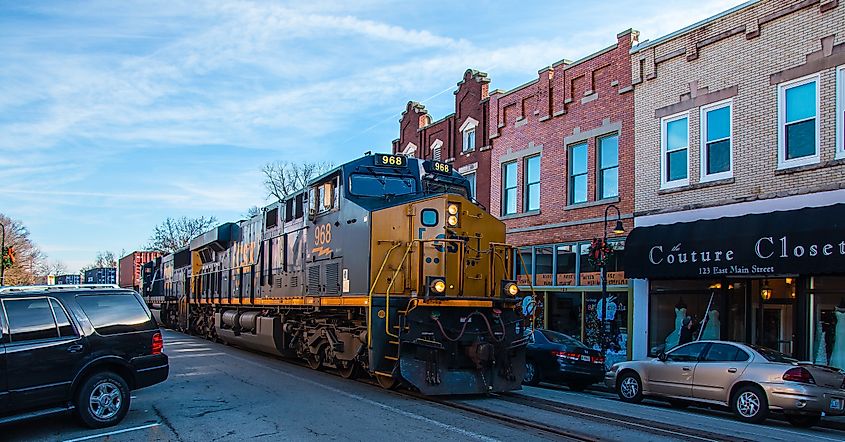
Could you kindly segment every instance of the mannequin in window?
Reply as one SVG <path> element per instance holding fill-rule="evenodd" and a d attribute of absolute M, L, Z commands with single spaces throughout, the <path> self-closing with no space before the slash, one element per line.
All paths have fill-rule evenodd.
<path fill-rule="evenodd" d="M 721 328 L 718 309 L 712 308 L 708 313 L 706 323 L 703 330 L 701 340 L 720 340 L 720 336 Z"/>
<path fill-rule="evenodd" d="M 816 321 L 816 342 L 814 358 L 814 364 L 821 365 L 828 365 L 828 361 L 826 347 L 826 333 L 823 327 L 823 322 L 819 320 L 820 321 Z"/>
<path fill-rule="evenodd" d="M 841 369 L 845 368 L 845 298 L 842 298 L 839 305 L 837 305 L 834 312 L 836 320 L 834 335 L 833 350 L 830 357 L 829 365 Z"/>
<path fill-rule="evenodd" d="M 686 317 L 687 307 L 683 300 L 679 298 L 679 302 L 675 306 L 675 327 L 673 331 L 665 340 L 665 351 L 667 352 L 679 344 L 680 333 L 683 326 L 684 317 Z"/>

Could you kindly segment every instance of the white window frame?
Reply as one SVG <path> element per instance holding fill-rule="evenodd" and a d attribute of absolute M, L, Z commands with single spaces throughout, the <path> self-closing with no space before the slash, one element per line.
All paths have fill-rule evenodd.
<path fill-rule="evenodd" d="M 471 175 L 473 178 L 472 195 L 470 195 L 471 199 L 473 200 L 477 200 L 477 170 L 473 170 L 473 171 L 462 173 L 462 177 L 463 176 L 468 180 L 469 180 Z"/>
<path fill-rule="evenodd" d="M 404 155 L 411 157 L 414 157 L 417 150 L 417 146 L 413 143 L 409 142 L 406 146 L 401 153 Z"/>
<path fill-rule="evenodd" d="M 690 181 L 690 133 L 689 129 L 690 125 L 690 116 L 688 111 L 664 117 L 660 121 L 660 129 L 661 133 L 660 137 L 660 189 L 667 189 L 688 186 Z M 687 143 L 686 147 L 687 153 L 687 177 L 683 179 L 668 181 L 667 172 L 668 168 L 667 159 L 667 127 L 668 123 L 678 120 L 687 118 Z M 681 149 L 675 149 L 674 152 Z"/>
<path fill-rule="evenodd" d="M 845 65 L 839 66 L 836 70 L 837 100 L 836 110 L 837 114 L 836 122 L 837 126 L 836 137 L 836 159 L 845 159 L 845 118 L 842 113 L 845 113 Z"/>
<path fill-rule="evenodd" d="M 778 159 L 777 170 L 786 169 L 819 163 L 820 157 L 820 75 L 818 73 L 786 82 L 778 85 Z M 810 83 L 811 82 L 816 82 L 816 95 L 815 99 L 816 103 L 815 122 L 815 154 L 809 156 L 788 160 L 786 158 L 785 121 L 786 100 L 785 95 L 786 90 L 798 86 Z"/>
<path fill-rule="evenodd" d="M 476 128 L 480 122 L 471 117 L 468 117 L 460 127 L 459 130 L 462 135 L 462 145 L 461 152 L 466 153 L 474 151 L 477 137 Z M 473 141 L 472 145 L 468 146 L 468 135 L 471 131 L 473 134 Z"/>
<path fill-rule="evenodd" d="M 430 147 L 432 158 L 433 159 L 438 161 L 442 161 L 442 149 L 443 143 L 440 139 L 436 139 Z"/>
<path fill-rule="evenodd" d="M 729 98 L 700 108 L 700 151 L 699 155 L 700 171 L 700 182 L 708 182 L 717 180 L 726 179 L 733 177 L 734 148 L 733 125 L 733 99 Z M 707 146 L 708 142 L 707 137 L 707 113 L 724 107 L 728 107 L 729 117 L 729 134 L 728 138 L 729 144 L 729 168 L 727 171 L 710 174 L 707 173 Z"/>

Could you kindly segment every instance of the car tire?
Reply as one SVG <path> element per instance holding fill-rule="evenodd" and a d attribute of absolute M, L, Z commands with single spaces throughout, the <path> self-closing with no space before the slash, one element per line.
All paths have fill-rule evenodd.
<path fill-rule="evenodd" d="M 731 402 L 731 408 L 735 415 L 742 421 L 750 423 L 761 423 L 766 419 L 769 413 L 768 401 L 765 392 L 759 387 L 752 385 L 747 385 L 738 389 L 733 395 Z"/>
<path fill-rule="evenodd" d="M 583 383 L 569 383 L 568 386 L 570 390 L 577 392 L 583 392 L 587 387 L 587 385 Z"/>
<path fill-rule="evenodd" d="M 800 414 L 786 414 L 785 417 L 788 422 L 792 425 L 799 428 L 809 428 L 815 426 L 819 424 L 821 420 L 821 415 L 819 414 L 804 415 Z"/>
<path fill-rule="evenodd" d="M 112 372 L 101 372 L 88 377 L 84 382 L 78 392 L 75 403 L 77 414 L 82 423 L 91 428 L 101 428 L 115 425 L 122 421 L 130 408 L 130 392 L 126 381 L 120 376 Z"/>
<path fill-rule="evenodd" d="M 523 380 L 523 384 L 531 386 L 535 386 L 539 384 L 539 372 L 537 366 L 534 361 L 530 360 L 526 360 L 525 365 L 525 374 Z"/>
<path fill-rule="evenodd" d="M 641 402 L 643 398 L 642 387 L 642 382 L 638 374 L 633 371 L 625 371 L 620 374 L 617 381 L 617 394 L 622 401 L 630 403 L 637 403 Z"/>

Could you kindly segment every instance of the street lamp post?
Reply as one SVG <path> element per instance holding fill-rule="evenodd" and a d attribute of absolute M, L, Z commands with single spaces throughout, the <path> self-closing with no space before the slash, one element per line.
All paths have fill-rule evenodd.
<path fill-rule="evenodd" d="M 600 332 L 601 348 L 604 357 L 607 351 L 606 338 L 608 325 L 607 318 L 607 287 L 606 264 L 606 258 L 604 255 L 604 250 L 607 246 L 607 227 L 609 210 L 613 208 L 616 212 L 616 223 L 612 233 L 619 234 L 624 233 L 624 228 L 622 224 L 620 211 L 618 207 L 611 204 L 606 207 L 604 215 L 603 236 L 600 272 L 602 301 L 601 330 Z"/>

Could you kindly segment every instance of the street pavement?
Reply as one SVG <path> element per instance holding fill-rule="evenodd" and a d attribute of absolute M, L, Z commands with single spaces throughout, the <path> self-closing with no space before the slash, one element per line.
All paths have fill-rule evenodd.
<path fill-rule="evenodd" d="M 726 413 L 704 409 L 674 410 L 657 402 L 640 405 L 624 404 L 605 392 L 574 393 L 562 388 L 532 388 L 504 397 L 449 397 L 447 402 L 487 410 L 487 416 L 385 390 L 370 383 L 345 380 L 333 374 L 313 370 L 276 358 L 214 343 L 165 330 L 165 351 L 171 358 L 171 376 L 165 383 L 133 392 L 131 411 L 121 424 L 113 428 L 94 430 L 83 428 L 71 417 L 49 418 L 0 427 L 0 441 L 200 441 L 207 442 L 250 439 L 261 440 L 433 440 L 442 441 L 547 440 L 557 438 L 549 433 L 489 418 L 489 412 L 504 414 L 552 428 L 561 428 L 592 440 L 647 441 L 694 440 L 845 441 L 845 432 L 831 429 L 798 430 L 774 419 L 765 425 L 751 425 L 735 421 Z M 663 422 L 662 428 L 637 423 L 650 421 Z M 569 407 L 558 411 L 552 405 L 557 403 Z M 532 405 L 538 398 L 545 407 Z"/>

